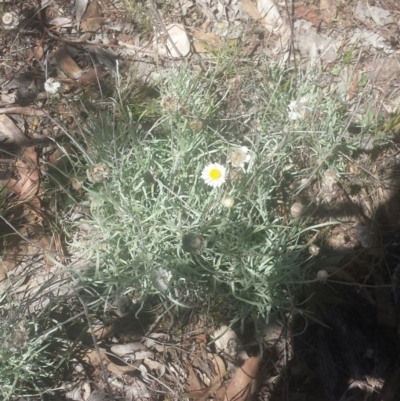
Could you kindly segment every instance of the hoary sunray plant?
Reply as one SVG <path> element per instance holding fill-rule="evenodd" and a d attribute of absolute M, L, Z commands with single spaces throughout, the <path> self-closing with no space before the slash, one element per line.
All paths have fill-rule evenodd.
<path fill-rule="evenodd" d="M 83 274 L 81 279 L 109 294 L 129 293 L 136 302 L 144 302 L 148 295 L 157 294 L 164 300 L 186 308 L 208 304 L 217 298 L 231 305 L 232 321 L 250 316 L 266 319 L 271 310 L 278 308 L 289 310 L 293 307 L 291 289 L 309 277 L 310 267 L 307 240 L 316 230 L 301 221 L 291 221 L 282 211 L 282 186 L 290 182 L 295 183 L 333 167 L 340 173 L 342 162 L 336 149 L 343 144 L 346 121 L 343 107 L 338 95 L 334 93 L 329 96 L 311 80 L 312 72 L 300 77 L 281 70 L 262 66 L 258 69 L 247 69 L 248 75 L 242 77 L 243 105 L 249 108 L 239 116 L 236 124 L 228 124 L 230 86 L 211 70 L 196 74 L 188 68 L 172 69 L 161 75 L 159 85 L 161 94 L 159 100 L 160 118 L 151 126 L 144 127 L 125 113 L 122 119 L 105 117 L 102 123 L 93 124 L 86 133 L 88 148 L 77 168 L 82 176 L 92 177 L 94 171 L 107 170 L 105 177 L 87 180 L 84 185 L 87 195 L 84 205 L 90 208 L 93 235 L 73 235 L 70 248 L 92 262 L 91 273 Z M 112 128 L 109 121 L 118 121 L 117 127 Z"/>
<path fill-rule="evenodd" d="M 13 302 L 6 292 L 2 292 L 0 300 L 0 313 L 8 318 L 3 318 L 0 330 L 0 337 L 2 341 L 0 345 L 0 396 L 3 401 L 13 400 L 17 396 L 29 396 L 33 394 L 43 395 L 44 390 L 51 392 L 48 380 L 56 374 L 56 370 L 64 359 L 62 355 L 66 352 L 68 343 L 54 335 L 55 329 L 50 329 L 45 332 L 41 328 L 48 316 L 36 317 L 32 316 L 24 318 L 22 314 L 12 306 Z M 7 303 L 2 302 L 7 299 Z M 54 349 L 59 350 L 54 353 Z M 70 357 L 65 355 L 67 359 Z"/>
<path fill-rule="evenodd" d="M 59 172 L 73 179 L 74 197 L 81 205 L 67 206 L 59 218 L 69 245 L 71 260 L 85 263 L 66 267 L 76 279 L 72 286 L 77 294 L 84 293 L 91 307 L 98 309 L 99 302 L 104 302 L 105 309 L 115 300 L 114 306 L 127 297 L 140 306 L 150 298 L 159 297 L 162 303 L 182 308 L 199 308 L 234 322 L 250 316 L 256 321 L 268 319 L 269 312 L 279 309 L 284 311 L 293 310 L 293 288 L 307 280 L 316 278 L 316 272 L 312 273 L 312 257 L 308 251 L 308 241 L 318 229 L 305 219 L 291 219 L 288 211 L 300 187 L 311 179 L 326 177 L 330 171 L 338 178 L 344 171 L 343 155 L 358 147 L 362 138 L 347 133 L 350 116 L 346 114 L 343 100 L 339 94 L 318 85 L 319 71 L 286 71 L 270 65 L 270 60 L 258 56 L 242 61 L 236 48 L 234 58 L 230 52 L 212 57 L 196 73 L 189 67 L 172 68 L 160 74 L 156 91 L 138 89 L 136 80 L 128 84 L 119 77 L 115 80 L 118 91 L 114 106 L 89 118 L 88 124 L 76 138 L 67 130 L 62 130 L 73 143 L 76 152 L 67 154 L 74 173 Z M 0 330 L 1 338 L 6 339 L 0 347 L 0 399 L 29 392 L 42 393 L 44 381 L 62 361 L 62 346 L 70 351 L 64 354 L 67 361 L 79 339 L 70 344 L 52 333 L 43 334 L 35 316 L 18 326 L 19 319 L 9 318 L 9 301 L 6 294 L 0 294 L 0 311 L 4 317 Z M 84 216 L 82 220 L 68 219 L 74 214 Z M 159 91 L 160 97 L 153 100 L 149 94 Z M 47 312 L 41 315 L 43 320 L 50 319 Z M 20 346 L 9 345 L 19 339 Z"/>

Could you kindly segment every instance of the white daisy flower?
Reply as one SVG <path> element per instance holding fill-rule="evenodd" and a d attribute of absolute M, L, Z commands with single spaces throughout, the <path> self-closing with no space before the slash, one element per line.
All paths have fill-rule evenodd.
<path fill-rule="evenodd" d="M 222 186 L 225 182 L 226 178 L 226 168 L 220 164 L 218 163 L 213 163 L 208 165 L 204 168 L 202 172 L 201 177 L 205 182 L 208 185 L 214 187 L 218 187 Z"/>
<path fill-rule="evenodd" d="M 53 78 L 49 78 L 45 81 L 44 85 L 45 91 L 50 94 L 56 94 L 59 90 L 61 86 L 61 83 L 55 79 Z"/>
<path fill-rule="evenodd" d="M 228 158 L 230 162 L 231 162 L 233 167 L 240 168 L 244 167 L 244 164 L 249 162 L 251 158 L 249 154 L 248 155 L 249 150 L 246 146 L 242 146 L 242 147 L 229 154 Z"/>

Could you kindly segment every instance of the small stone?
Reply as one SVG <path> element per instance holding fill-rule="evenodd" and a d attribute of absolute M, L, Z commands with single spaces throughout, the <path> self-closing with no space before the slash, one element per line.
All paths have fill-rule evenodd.
<path fill-rule="evenodd" d="M 290 209 L 290 213 L 293 218 L 297 218 L 301 216 L 303 214 L 304 210 L 304 205 L 298 202 L 297 202 L 293 204 Z"/>
<path fill-rule="evenodd" d="M 171 57 L 176 58 L 185 57 L 190 54 L 191 45 L 189 37 L 184 28 L 182 24 L 171 24 L 166 26 L 169 35 L 165 34 L 158 36 L 155 40 L 155 45 L 160 55 L 166 57 Z M 174 46 L 172 45 L 171 40 L 176 45 Z"/>

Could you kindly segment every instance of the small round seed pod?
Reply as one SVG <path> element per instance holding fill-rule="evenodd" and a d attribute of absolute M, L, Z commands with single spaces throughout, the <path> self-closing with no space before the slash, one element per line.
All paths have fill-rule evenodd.
<path fill-rule="evenodd" d="M 317 279 L 321 281 L 326 281 L 328 279 L 329 275 L 329 273 L 325 270 L 319 270 L 317 273 Z"/>
<path fill-rule="evenodd" d="M 110 169 L 108 165 L 105 163 L 101 163 L 94 165 L 87 169 L 87 176 L 89 180 L 90 181 L 94 183 L 99 183 L 103 181 L 108 177 L 110 173 Z"/>
<path fill-rule="evenodd" d="M 25 107 L 33 103 L 35 100 L 37 96 L 38 90 L 35 88 L 20 86 L 17 90 L 16 95 L 15 102 L 21 106 Z"/>
<path fill-rule="evenodd" d="M 320 249 L 317 245 L 313 244 L 311 244 L 309 248 L 309 253 L 314 256 L 317 256 L 319 254 L 320 250 Z"/>
<path fill-rule="evenodd" d="M 201 255 L 207 245 L 207 241 L 200 236 L 199 235 L 188 233 L 190 234 L 185 234 L 182 238 L 182 246 L 183 250 L 193 255 Z"/>
<path fill-rule="evenodd" d="M 234 205 L 234 199 L 230 198 L 231 197 L 227 197 L 223 199 L 222 202 L 221 202 L 224 207 L 228 208 L 232 208 Z"/>
<path fill-rule="evenodd" d="M 305 208 L 304 205 L 298 202 L 296 202 L 291 206 L 290 210 L 290 213 L 293 218 L 297 218 L 301 217 L 303 213 Z"/>

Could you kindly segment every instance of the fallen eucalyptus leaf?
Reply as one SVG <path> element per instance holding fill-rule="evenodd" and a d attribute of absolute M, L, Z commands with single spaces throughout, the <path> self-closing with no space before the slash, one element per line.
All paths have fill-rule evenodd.
<path fill-rule="evenodd" d="M 261 19 L 263 17 L 262 16 L 257 8 L 257 7 L 253 2 L 252 0 L 240 0 L 239 3 L 242 9 L 248 14 L 256 21 Z"/>
<path fill-rule="evenodd" d="M 88 4 L 88 0 L 76 0 L 75 5 L 75 10 L 76 20 L 79 22 L 84 14 L 87 8 Z"/>
<path fill-rule="evenodd" d="M 247 352 L 242 349 L 242 344 L 240 340 L 237 336 L 234 331 L 227 326 L 223 325 L 213 333 L 212 337 L 215 341 L 215 345 L 218 352 L 222 352 L 235 360 L 237 359 L 244 360 L 248 358 Z"/>
<path fill-rule="evenodd" d="M 0 114 L 0 141 L 6 141 L 6 143 L 13 143 L 18 146 L 22 146 L 26 144 L 28 140 L 23 133 L 19 127 L 5 114 Z"/>
<path fill-rule="evenodd" d="M 223 401 L 245 401 L 249 395 L 253 394 L 256 390 L 254 387 L 256 376 L 258 372 L 260 359 L 259 357 L 249 357 L 243 364 L 236 372 L 235 376 L 232 379 L 227 388 L 225 396 Z"/>
<path fill-rule="evenodd" d="M 100 29 L 101 25 L 100 20 L 101 22 L 100 16 L 101 18 L 101 10 L 99 4 L 96 0 L 91 0 L 86 12 L 85 13 L 82 18 L 83 18 L 81 24 L 81 29 L 85 31 L 85 32 L 89 32 L 93 33 Z"/>
<path fill-rule="evenodd" d="M 128 357 L 132 360 L 140 360 L 152 356 L 154 353 L 146 347 L 140 342 L 134 342 L 136 343 L 131 343 L 120 345 L 115 345 L 111 347 L 111 352 L 121 357 Z"/>
<path fill-rule="evenodd" d="M 75 79 L 79 79 L 83 75 L 84 71 L 78 66 L 69 53 L 66 47 L 63 46 L 55 52 L 54 57 L 60 69 L 70 78 Z"/>
<path fill-rule="evenodd" d="M 276 5 L 273 0 L 258 0 L 257 8 L 259 12 L 263 18 L 261 22 L 262 22 L 265 28 L 269 31 L 276 34 L 282 35 L 286 29 L 285 25 L 278 9 Z"/>
<path fill-rule="evenodd" d="M 147 389 L 143 382 L 137 379 L 133 379 L 133 382 L 129 385 L 129 389 L 125 387 L 126 397 L 126 401 L 142 401 L 146 400 L 150 398 L 150 394 Z"/>
<path fill-rule="evenodd" d="M 151 370 L 157 372 L 157 377 L 160 378 L 165 374 L 166 369 L 165 365 L 162 364 L 156 361 L 145 358 L 143 361 L 144 364 Z"/>
<path fill-rule="evenodd" d="M 153 333 L 149 335 L 149 337 L 144 342 L 144 344 L 147 348 L 155 350 L 158 352 L 163 352 L 165 349 L 165 345 L 161 343 L 169 341 L 170 337 L 169 335 L 161 333 Z"/>
<path fill-rule="evenodd" d="M 334 18 L 336 18 L 337 12 L 337 7 L 334 1 L 335 0 L 320 0 L 320 10 L 323 21 L 329 25 L 331 24 Z"/>

